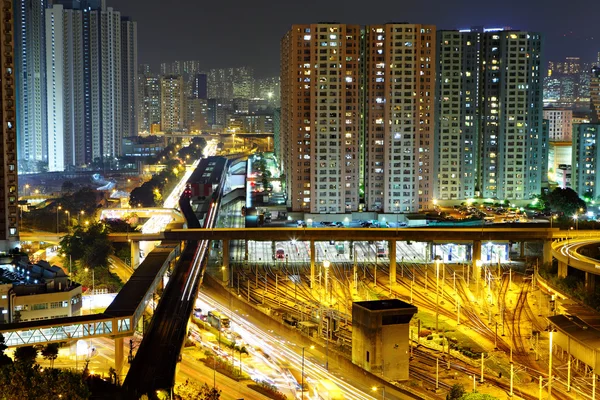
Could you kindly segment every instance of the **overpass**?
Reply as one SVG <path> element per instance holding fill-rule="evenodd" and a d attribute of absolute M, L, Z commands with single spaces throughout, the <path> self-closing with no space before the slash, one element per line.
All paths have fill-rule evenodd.
<path fill-rule="evenodd" d="M 143 218 L 150 218 L 155 216 L 166 217 L 170 217 L 172 222 L 185 223 L 185 220 L 179 210 L 172 208 L 147 207 L 145 208 L 107 208 L 102 210 L 100 218 L 101 220 L 108 219 L 122 219 L 126 215 L 134 214 Z"/>
<path fill-rule="evenodd" d="M 0 332 L 4 337 L 8 347 L 17 347 L 100 337 L 108 337 L 115 340 L 115 368 L 120 376 L 123 364 L 123 338 L 132 336 L 141 317 L 156 289 L 162 286 L 164 275 L 180 252 L 180 243 L 163 243 L 149 254 L 117 295 L 111 304 L 103 313 L 47 320 L 5 324 L 0 325 Z"/>
<path fill-rule="evenodd" d="M 590 291 L 594 291 L 595 285 L 596 275 L 600 275 L 600 261 L 590 257 L 580 254 L 580 250 L 585 247 L 591 245 L 600 245 L 600 231 L 583 231 L 573 236 L 570 235 L 552 243 L 552 257 L 558 261 L 558 276 L 562 278 L 566 277 L 568 273 L 568 266 L 585 272 L 585 287 Z"/>

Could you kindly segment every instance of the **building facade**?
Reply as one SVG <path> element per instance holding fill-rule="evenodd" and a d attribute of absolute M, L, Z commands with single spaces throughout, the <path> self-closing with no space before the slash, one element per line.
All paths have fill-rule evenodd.
<path fill-rule="evenodd" d="M 47 5 L 46 0 L 31 1 L 25 0 L 14 0 L 15 44 L 15 66 L 22 73 L 16 74 L 17 106 L 17 127 L 19 146 L 18 156 L 19 160 L 19 170 L 23 172 L 38 172 L 40 165 L 48 161 L 47 149 L 46 110 L 46 89 L 45 76 L 46 72 L 45 39 L 45 9 Z"/>
<path fill-rule="evenodd" d="M 580 124 L 575 126 L 573 141 L 573 160 L 571 178 L 571 183 L 574 190 L 582 197 L 586 197 L 594 200 L 598 200 L 600 193 L 600 174 L 598 174 L 598 160 L 600 160 L 600 147 L 598 143 L 600 139 L 600 124 Z"/>
<path fill-rule="evenodd" d="M 367 26 L 365 30 L 364 56 L 365 102 L 364 106 L 365 146 L 365 203 L 368 211 L 397 212 L 412 212 L 433 207 L 434 122 L 435 60 L 435 50 L 436 30 L 434 26 L 428 25 L 390 23 L 385 25 Z"/>
<path fill-rule="evenodd" d="M 166 75 L 161 77 L 161 130 L 166 133 L 175 132 L 182 132 L 184 128 L 184 117 L 186 112 L 185 101 L 185 91 L 183 77 L 180 75 Z"/>
<path fill-rule="evenodd" d="M 548 120 L 548 125 L 549 135 L 548 140 L 551 142 L 557 141 L 562 142 L 570 142 L 572 139 L 572 133 L 573 127 L 572 120 L 573 114 L 572 110 L 552 108 L 544 108 L 543 114 L 544 118 Z"/>
<path fill-rule="evenodd" d="M 437 113 L 435 134 L 437 187 L 434 197 L 444 200 L 458 200 L 476 197 L 499 199 L 530 199 L 541 193 L 542 176 L 546 173 L 545 147 L 547 142 L 543 130 L 541 67 L 541 37 L 538 33 L 497 29 L 474 28 L 460 31 L 440 31 L 438 35 Z"/>
<path fill-rule="evenodd" d="M 361 114 L 361 72 L 359 63 L 361 44 L 361 26 L 330 23 L 307 25 L 294 25 L 281 41 L 281 145 L 282 166 L 287 178 L 288 204 L 293 210 L 320 213 L 339 213 L 358 210 L 359 201 L 359 163 Z"/>
<path fill-rule="evenodd" d="M 17 143 L 15 97 L 15 76 L 13 30 L 13 9 L 11 0 L 4 0 L 0 12 L 0 64 L 4 72 L 0 75 L 0 106 L 2 110 L 0 117 L 2 124 L 0 128 L 0 143 L 2 147 L 0 155 L 0 250 L 5 251 L 14 247 L 19 240 L 18 187 L 17 162 Z"/>
<path fill-rule="evenodd" d="M 139 83 L 138 93 L 139 95 L 139 115 L 138 119 L 140 124 L 139 131 L 142 133 L 152 133 L 152 126 L 160 125 L 161 117 L 161 82 L 160 77 L 148 71 L 144 73 L 140 73 L 138 77 Z"/>
<path fill-rule="evenodd" d="M 85 164 L 84 111 L 83 61 L 82 18 L 82 10 L 65 9 L 63 5 L 57 4 L 46 10 L 46 58 L 47 110 L 48 142 L 48 172 L 64 171 L 68 166 Z"/>
<path fill-rule="evenodd" d="M 122 137 L 137 136 L 139 132 L 138 121 L 138 65 L 137 42 L 137 23 L 126 17 L 121 17 L 121 58 L 122 116 L 121 120 L 122 124 Z"/>
<path fill-rule="evenodd" d="M 591 117 L 592 123 L 600 123 L 600 65 L 593 67 L 591 71 L 590 88 L 590 99 Z"/>

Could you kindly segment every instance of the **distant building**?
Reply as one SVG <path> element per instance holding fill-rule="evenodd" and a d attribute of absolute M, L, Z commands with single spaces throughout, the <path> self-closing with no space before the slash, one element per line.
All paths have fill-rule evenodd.
<path fill-rule="evenodd" d="M 549 140 L 551 142 L 555 141 L 564 142 L 570 142 L 572 139 L 572 131 L 573 127 L 572 122 L 573 113 L 572 110 L 557 108 L 544 108 L 543 114 L 544 118 L 548 120 Z"/>
<path fill-rule="evenodd" d="M 193 78 L 193 82 L 192 95 L 193 98 L 202 99 L 207 99 L 208 94 L 207 87 L 207 74 L 195 74 Z"/>
<path fill-rule="evenodd" d="M 186 110 L 185 105 L 184 81 L 182 75 L 166 75 L 161 78 L 161 130 L 166 133 L 175 132 L 182 132 L 184 129 L 184 119 Z"/>
<path fill-rule="evenodd" d="M 572 140 L 567 142 L 550 142 L 548 148 L 548 178 L 553 182 L 557 181 L 556 173 L 560 167 L 566 165 L 570 167 L 572 163 L 573 155 L 573 144 Z"/>
<path fill-rule="evenodd" d="M 22 322 L 44 320 L 81 315 L 82 301 L 82 286 L 70 280 L 63 270 L 56 266 L 50 266 L 46 261 L 41 261 L 37 264 L 32 264 L 20 262 L 16 265 L 7 264 L 0 266 L 0 323 Z M 14 321 L 17 316 L 19 321 Z"/>
<path fill-rule="evenodd" d="M 556 182 L 560 188 L 564 189 L 567 188 L 571 188 L 571 183 L 572 173 L 571 166 L 562 164 L 558 167 L 555 174 L 556 178 Z"/>
<path fill-rule="evenodd" d="M 600 123 L 600 65 L 592 68 L 591 72 L 590 89 L 590 97 L 591 119 L 591 123 Z"/>
<path fill-rule="evenodd" d="M 187 98 L 186 105 L 185 128 L 188 132 L 199 132 L 207 129 L 208 126 L 206 122 L 207 106 L 207 100 L 199 98 Z"/>
<path fill-rule="evenodd" d="M 142 133 L 147 133 L 152 132 L 152 125 L 160 125 L 161 117 L 161 84 L 160 77 L 151 73 L 148 69 L 144 72 L 139 71 L 138 80 L 139 84 L 138 91 L 139 102 L 138 103 L 138 111 L 139 131 Z"/>
<path fill-rule="evenodd" d="M 280 140 L 281 142 L 280 134 L 281 112 L 281 108 L 274 108 L 273 123 L 273 151 L 275 155 L 279 160 L 280 157 Z"/>
<path fill-rule="evenodd" d="M 135 136 L 133 137 L 123 138 L 123 144 L 122 144 L 124 156 L 131 157 L 147 157 L 154 156 L 161 152 L 165 147 L 164 139 L 156 136 L 143 137 L 139 136 Z"/>
<path fill-rule="evenodd" d="M 123 137 L 138 135 L 139 131 L 138 118 L 138 69 L 137 38 L 137 23 L 128 17 L 121 17 L 121 59 L 122 99 L 122 133 Z"/>
<path fill-rule="evenodd" d="M 600 146 L 598 146 L 600 139 L 600 124 L 580 124 L 575 127 L 573 141 L 573 147 L 572 182 L 573 189 L 581 196 L 590 198 L 597 201 L 600 196 L 600 166 L 598 162 L 600 159 Z"/>

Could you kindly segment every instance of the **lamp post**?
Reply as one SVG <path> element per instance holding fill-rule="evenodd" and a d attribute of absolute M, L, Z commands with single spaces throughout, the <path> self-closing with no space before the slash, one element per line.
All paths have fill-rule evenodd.
<path fill-rule="evenodd" d="M 573 217 L 574 220 L 576 225 L 576 231 L 578 231 L 578 214 L 574 214 Z"/>
<path fill-rule="evenodd" d="M 84 209 L 83 211 L 82 209 L 78 215 L 78 224 L 81 225 L 81 218 L 85 213 Z"/>
<path fill-rule="evenodd" d="M 94 294 L 95 288 L 95 275 L 93 267 L 92 269 L 92 295 Z M 86 267 L 85 270 L 86 273 L 89 272 L 89 268 Z M 91 304 L 90 307 L 91 309 Z"/>
<path fill-rule="evenodd" d="M 439 314 L 439 266 L 440 262 L 439 258 L 436 257 L 435 262 L 434 260 L 436 267 L 436 313 L 435 318 L 436 328 L 436 332 L 439 332 L 438 326 Z"/>
<path fill-rule="evenodd" d="M 377 389 L 381 388 L 382 390 L 382 400 L 385 400 L 385 386 L 373 386 L 372 389 L 372 391 L 377 391 Z"/>
<path fill-rule="evenodd" d="M 57 208 L 56 221 L 56 229 L 57 235 L 59 232 L 59 211 L 62 210 L 62 206 L 59 205 Z"/>
<path fill-rule="evenodd" d="M 26 189 L 26 193 L 28 193 L 25 195 L 29 195 L 30 194 L 29 189 L 30 189 L 30 185 L 29 184 L 25 184 L 24 188 Z"/>
<path fill-rule="evenodd" d="M 71 225 L 70 216 L 70 212 L 69 210 L 65 210 L 65 214 L 67 214 L 67 228 L 69 229 Z"/>
<path fill-rule="evenodd" d="M 302 361 L 301 380 L 301 399 L 304 400 L 304 372 L 305 352 L 305 347 L 302 347 Z M 314 345 L 312 345 L 311 344 L 310 349 L 314 349 Z"/>
<path fill-rule="evenodd" d="M 553 225 L 553 221 L 556 220 L 557 216 L 556 215 L 552 215 L 550 219 L 551 228 L 552 230 Z"/>

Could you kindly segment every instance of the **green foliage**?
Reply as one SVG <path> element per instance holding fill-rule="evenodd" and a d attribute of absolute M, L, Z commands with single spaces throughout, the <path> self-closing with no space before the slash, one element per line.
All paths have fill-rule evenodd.
<path fill-rule="evenodd" d="M 62 183 L 61 190 L 64 193 L 70 193 L 73 191 L 74 187 L 74 186 L 73 182 L 69 181 L 65 181 Z"/>
<path fill-rule="evenodd" d="M 465 394 L 465 390 L 463 385 L 459 384 L 454 384 L 451 388 L 449 392 L 446 397 L 446 400 L 457 400 L 462 398 Z"/>
<path fill-rule="evenodd" d="M 461 400 L 494 400 L 498 399 L 498 398 L 488 394 L 483 394 L 475 392 L 476 393 L 470 393 L 465 395 L 461 397 Z"/>
<path fill-rule="evenodd" d="M 59 398 L 77 400 L 89 399 L 90 393 L 80 374 L 70 370 L 48 369 L 43 370 L 37 365 L 29 365 L 25 363 L 17 362 L 16 363 L 7 365 L 0 367 L 0 399 L 5 400 L 54 400 Z"/>
<path fill-rule="evenodd" d="M 51 367 L 53 368 L 54 364 L 54 362 L 58 356 L 59 347 L 57 343 L 49 343 L 41 350 L 41 354 L 43 358 L 51 363 Z"/>
<path fill-rule="evenodd" d="M 36 359 L 38 355 L 38 351 L 35 347 L 31 346 L 25 346 L 21 347 L 18 347 L 15 351 L 14 357 L 16 362 L 31 366 L 34 364 Z"/>
<path fill-rule="evenodd" d="M 108 237 L 108 230 L 104 224 L 98 222 L 90 225 L 86 228 L 79 226 L 75 228 L 72 234 L 66 235 L 61 239 L 60 244 L 61 246 L 60 253 L 66 256 L 71 256 L 72 261 L 82 261 L 84 266 L 89 268 L 104 267 L 108 266 L 108 257 L 115 251 Z"/>
<path fill-rule="evenodd" d="M 202 385 L 196 382 L 187 380 L 185 381 L 187 382 L 176 385 L 174 389 L 175 397 L 181 400 L 219 400 L 221 392 L 221 390 L 214 388 L 210 387 L 205 383 Z"/>
<path fill-rule="evenodd" d="M 586 211 L 586 202 L 580 198 L 575 191 L 570 188 L 560 189 L 562 188 L 556 188 L 550 193 L 542 198 L 542 201 L 553 211 L 563 213 L 567 218 L 571 218 L 571 216 Z"/>
<path fill-rule="evenodd" d="M 4 353 L 8 346 L 6 345 L 4 336 L 0 333 L 0 368 L 5 365 L 11 364 L 12 360 Z"/>

